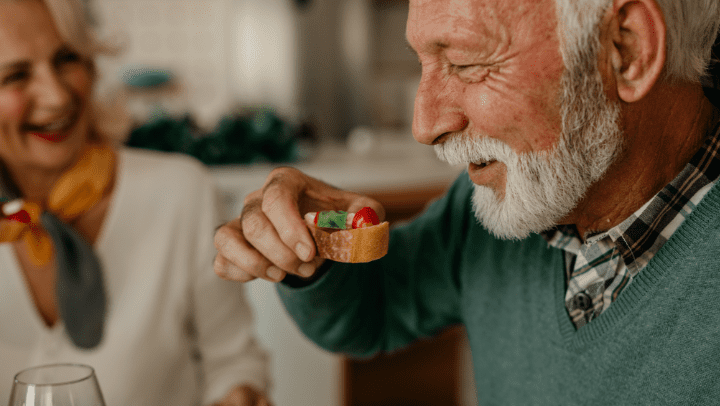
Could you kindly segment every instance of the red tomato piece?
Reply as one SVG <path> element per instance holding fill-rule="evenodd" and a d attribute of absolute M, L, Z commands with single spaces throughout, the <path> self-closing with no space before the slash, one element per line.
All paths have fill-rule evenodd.
<path fill-rule="evenodd" d="M 7 216 L 5 219 L 10 220 L 12 220 L 28 224 L 31 222 L 31 218 L 29 214 L 26 210 L 25 211 L 24 209 L 17 212 Z"/>
<path fill-rule="evenodd" d="M 370 207 L 364 207 L 358 211 L 353 218 L 352 225 L 353 229 L 361 228 L 380 224 L 379 219 L 375 211 Z"/>

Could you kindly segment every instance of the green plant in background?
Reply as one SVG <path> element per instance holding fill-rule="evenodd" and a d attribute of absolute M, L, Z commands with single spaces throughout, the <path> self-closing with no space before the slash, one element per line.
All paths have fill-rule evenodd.
<path fill-rule="evenodd" d="M 212 132 L 204 133 L 198 129 L 190 116 L 179 118 L 162 116 L 137 127 L 132 131 L 127 144 L 134 147 L 163 151 L 184 153 L 195 157 L 207 165 L 240 164 L 248 164 L 258 162 L 292 162 L 298 160 L 297 139 L 308 136 L 308 126 L 294 126 L 282 119 L 270 109 L 255 109 L 240 114 L 224 116 Z"/>

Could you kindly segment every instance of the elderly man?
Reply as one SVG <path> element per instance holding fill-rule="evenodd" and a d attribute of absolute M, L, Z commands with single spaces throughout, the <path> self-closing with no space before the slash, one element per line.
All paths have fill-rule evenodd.
<path fill-rule="evenodd" d="M 481 405 L 636 404 L 711 404 L 720 399 L 720 303 L 720 187 L 716 186 L 720 168 L 720 114 L 714 89 L 703 88 L 720 19 L 718 0 L 410 0 L 406 37 L 422 63 L 422 77 L 415 104 L 413 131 L 417 141 L 434 147 L 440 159 L 469 166 L 444 197 L 413 222 L 392 231 L 388 256 L 363 266 L 320 261 L 300 214 L 321 209 L 354 209 L 369 205 L 384 213 L 377 202 L 349 192 L 337 190 L 289 168 L 272 171 L 263 189 L 248 196 L 242 216 L 217 231 L 216 273 L 226 278 L 243 281 L 258 277 L 277 282 L 278 293 L 302 330 L 326 349 L 364 356 L 394 350 L 458 322 L 466 326 L 473 354 L 478 393 Z"/>

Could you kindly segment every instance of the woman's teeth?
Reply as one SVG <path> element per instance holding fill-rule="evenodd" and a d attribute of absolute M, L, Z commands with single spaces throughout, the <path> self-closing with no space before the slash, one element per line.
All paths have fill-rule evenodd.
<path fill-rule="evenodd" d="M 39 126 L 35 125 L 27 125 L 31 132 L 56 132 L 64 129 L 68 127 L 72 122 L 72 116 L 67 116 L 48 124 Z"/>
<path fill-rule="evenodd" d="M 50 132 L 62 130 L 63 129 L 69 125 L 71 121 L 71 119 L 69 116 L 54 122 L 49 125 L 44 126 L 43 129 Z"/>

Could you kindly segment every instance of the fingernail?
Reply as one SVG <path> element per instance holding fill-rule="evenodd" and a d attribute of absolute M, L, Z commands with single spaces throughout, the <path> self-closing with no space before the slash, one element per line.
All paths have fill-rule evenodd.
<path fill-rule="evenodd" d="M 298 273 L 302 276 L 307 278 L 313 275 L 315 271 L 315 267 L 314 264 L 310 263 L 304 263 L 300 265 L 298 269 Z"/>
<path fill-rule="evenodd" d="M 267 277 L 276 282 L 280 281 L 283 278 L 284 272 L 280 269 L 274 266 L 271 266 L 267 268 L 266 273 Z"/>
<path fill-rule="evenodd" d="M 309 257 L 311 253 L 310 249 L 307 245 L 302 243 L 298 243 L 295 248 L 296 255 L 298 255 L 298 256 L 301 260 L 306 261 L 310 259 Z"/>

